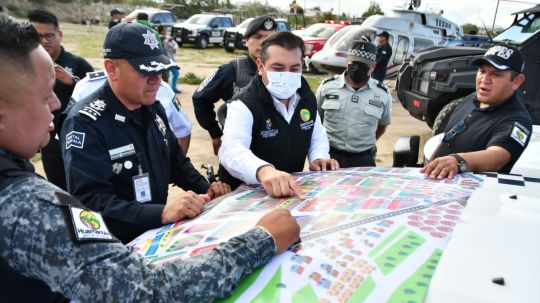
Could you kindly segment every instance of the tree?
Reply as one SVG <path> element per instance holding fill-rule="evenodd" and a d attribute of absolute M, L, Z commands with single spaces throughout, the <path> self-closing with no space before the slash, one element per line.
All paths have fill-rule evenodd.
<path fill-rule="evenodd" d="M 371 0 L 370 5 L 366 11 L 362 14 L 362 17 L 366 18 L 373 15 L 384 15 L 384 13 L 381 8 L 379 4 L 374 1 L 372 1 Z"/>
<path fill-rule="evenodd" d="M 475 35 L 479 33 L 479 29 L 477 25 L 469 23 L 465 23 L 467 24 L 463 24 L 462 26 L 464 34 L 468 34 Z"/>

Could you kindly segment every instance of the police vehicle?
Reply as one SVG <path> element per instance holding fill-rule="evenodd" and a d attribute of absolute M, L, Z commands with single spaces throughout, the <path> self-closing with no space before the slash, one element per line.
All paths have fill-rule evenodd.
<path fill-rule="evenodd" d="M 322 50 L 312 56 L 311 62 L 317 69 L 333 73 L 341 73 L 345 70 L 347 62 L 347 53 L 350 43 L 355 40 L 360 40 L 363 36 L 369 38 L 372 42 L 376 42 L 376 34 L 386 30 L 389 34 L 388 42 L 393 52 L 388 64 L 386 77 L 392 77 L 396 75 L 400 66 L 411 52 L 434 46 L 444 46 L 450 41 L 454 39 L 462 40 L 463 32 L 461 27 L 455 23 L 438 14 L 411 10 L 393 10 L 393 17 L 377 15 L 368 17 L 361 25 L 351 25 L 341 30 L 326 43 Z"/>
<path fill-rule="evenodd" d="M 226 29 L 235 27 L 235 25 L 231 16 L 223 15 L 201 14 L 197 14 L 192 16 L 183 23 L 177 24 L 173 26 L 172 35 L 179 46 L 186 44 L 195 44 L 199 49 L 204 49 L 208 47 L 210 43 L 214 44 L 216 46 L 220 46 L 223 41 L 224 34 Z"/>

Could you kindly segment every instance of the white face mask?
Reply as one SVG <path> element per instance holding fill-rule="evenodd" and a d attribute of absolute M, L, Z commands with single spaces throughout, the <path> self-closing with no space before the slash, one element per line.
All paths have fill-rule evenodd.
<path fill-rule="evenodd" d="M 287 72 L 281 72 L 269 71 L 267 70 L 268 85 L 266 87 L 272 96 L 276 98 L 281 100 L 288 99 L 295 93 L 297 89 L 301 87 L 301 73 Z"/>

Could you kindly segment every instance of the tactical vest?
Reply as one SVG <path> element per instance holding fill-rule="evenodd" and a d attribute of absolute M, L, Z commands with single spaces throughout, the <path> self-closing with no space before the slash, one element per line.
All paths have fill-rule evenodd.
<path fill-rule="evenodd" d="M 311 143 L 312 134 L 317 113 L 317 109 L 315 97 L 304 80 L 302 80 L 302 87 L 297 91 L 300 98 L 290 123 L 276 110 L 270 95 L 264 86 L 260 77 L 254 77 L 253 82 L 237 98 L 247 106 L 253 117 L 251 150 L 255 156 L 273 165 L 277 169 L 291 173 L 302 171 Z M 234 187 L 238 186 L 241 182 L 228 173 L 225 169 L 220 169 L 220 180 L 229 184 Z"/>
<path fill-rule="evenodd" d="M 41 281 L 36 279 L 25 277 L 10 267 L 4 259 L 0 257 L 0 288 L 1 300 L 7 302 L 68 302 L 68 300 L 58 293 L 53 292 L 48 285 Z M 33 172 L 29 171 L 28 163 L 16 161 L 0 155 L 0 195 L 2 195 L 2 191 L 10 185 L 24 178 L 35 176 Z M 24 201 L 19 202 L 24 204 Z"/>
<path fill-rule="evenodd" d="M 251 80 L 256 74 L 256 69 L 255 72 L 250 69 L 250 64 L 248 56 L 244 56 L 238 57 L 230 61 L 230 64 L 232 64 L 235 70 L 235 80 L 233 88 L 233 95 L 239 93 L 242 88 L 246 87 Z"/>

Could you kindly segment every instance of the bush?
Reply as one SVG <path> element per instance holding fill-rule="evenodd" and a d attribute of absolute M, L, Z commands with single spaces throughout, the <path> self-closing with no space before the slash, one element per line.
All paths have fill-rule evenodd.
<path fill-rule="evenodd" d="M 184 76 L 180 78 L 180 82 L 185 84 L 196 85 L 200 84 L 204 79 L 198 77 L 198 76 L 191 72 L 187 72 Z"/>

